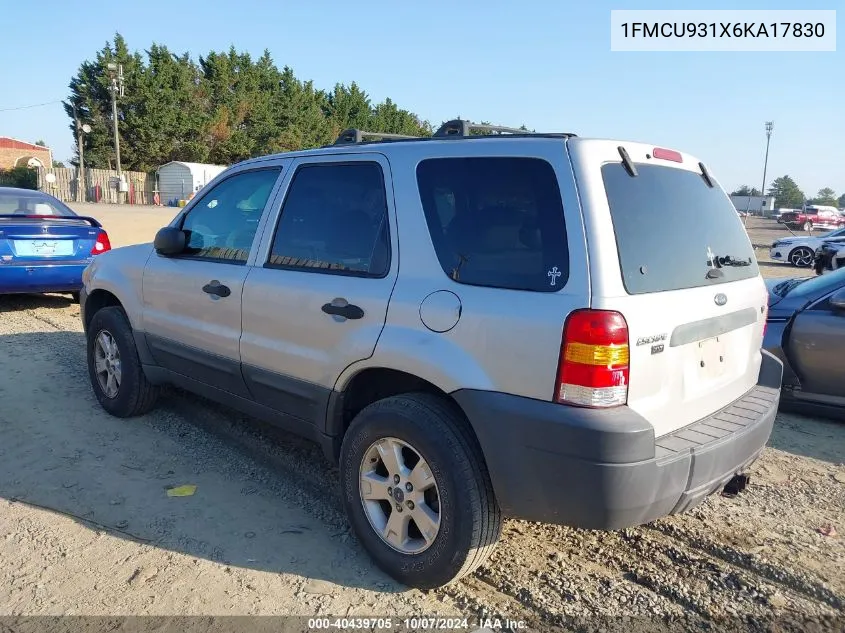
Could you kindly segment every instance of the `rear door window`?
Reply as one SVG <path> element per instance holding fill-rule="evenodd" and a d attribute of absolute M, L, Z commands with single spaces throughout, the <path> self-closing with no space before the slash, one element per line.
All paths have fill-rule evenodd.
<path fill-rule="evenodd" d="M 566 230 L 560 193 L 554 168 L 543 159 L 513 157 L 482 157 L 478 158 L 441 158 L 424 160 L 417 166 L 417 181 L 428 227 L 442 270 L 453 280 L 463 284 L 542 292 L 556 292 L 565 285 L 569 274 L 569 263 Z"/>
<path fill-rule="evenodd" d="M 731 201 L 718 186 L 710 188 L 701 175 L 687 170 L 659 165 L 637 164 L 638 176 L 630 176 L 621 163 L 607 163 L 601 169 L 615 232 L 623 281 L 629 295 L 692 288 L 747 279 L 759 275 L 759 270 L 751 243 Z"/>
<path fill-rule="evenodd" d="M 383 278 L 389 273 L 391 255 L 387 203 L 384 177 L 381 167 L 377 162 L 333 163 L 304 165 L 298 169 L 289 188 L 266 267 L 362 277 Z"/>

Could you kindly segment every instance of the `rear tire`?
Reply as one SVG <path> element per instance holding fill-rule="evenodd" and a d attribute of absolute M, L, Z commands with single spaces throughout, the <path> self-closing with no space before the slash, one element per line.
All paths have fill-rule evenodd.
<path fill-rule="evenodd" d="M 144 373 L 138 354 L 132 330 L 124 311 L 120 307 L 110 306 L 97 311 L 93 316 L 87 331 L 87 358 L 90 382 L 96 397 L 102 407 L 113 416 L 124 418 L 142 415 L 153 409 L 159 394 L 159 388 L 148 381 Z"/>
<path fill-rule="evenodd" d="M 354 532 L 379 568 L 399 582 L 414 588 L 433 589 L 450 583 L 472 572 L 490 556 L 501 533 L 502 519 L 482 453 L 456 406 L 443 398 L 429 394 L 415 393 L 386 398 L 369 405 L 356 416 L 343 440 L 340 459 L 342 499 Z M 410 485 L 419 480 L 413 467 L 413 453 L 426 465 L 427 494 L 433 489 L 436 500 L 417 498 L 416 506 L 409 497 L 419 493 Z M 397 487 L 390 468 L 383 469 L 391 455 L 398 455 L 402 475 Z M 437 515 L 437 528 L 424 527 L 408 516 L 425 509 L 424 520 Z M 399 526 L 404 517 L 406 538 L 396 538 L 396 533 L 388 529 L 388 520 L 396 520 Z M 384 513 L 383 530 L 376 529 L 379 511 Z M 394 496 L 379 497 L 379 491 L 391 489 Z M 389 457 L 382 461 L 378 456 L 382 450 Z M 370 489 L 372 478 L 382 478 Z M 401 446 L 398 453 L 385 447 Z M 397 514 L 397 504 L 403 511 Z"/>

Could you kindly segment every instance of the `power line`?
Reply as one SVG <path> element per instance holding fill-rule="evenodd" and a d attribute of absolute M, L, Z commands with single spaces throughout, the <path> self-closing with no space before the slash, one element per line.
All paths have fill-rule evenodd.
<path fill-rule="evenodd" d="M 52 101 L 41 103 L 22 106 L 7 108 L 0 108 L 0 112 L 4 112 L 21 110 L 28 109 L 50 105 L 63 102 L 61 99 Z"/>

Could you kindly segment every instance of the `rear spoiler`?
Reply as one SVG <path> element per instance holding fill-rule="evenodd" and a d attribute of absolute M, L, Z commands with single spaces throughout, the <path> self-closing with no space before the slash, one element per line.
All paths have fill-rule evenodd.
<path fill-rule="evenodd" d="M 102 228 L 102 224 L 94 218 L 89 216 L 70 216 L 42 215 L 34 214 L 30 215 L 18 214 L 0 214 L 0 222 L 7 220 L 19 220 L 21 219 L 36 220 L 47 222 L 75 221 L 83 221 L 87 223 L 92 227 L 97 228 Z"/>

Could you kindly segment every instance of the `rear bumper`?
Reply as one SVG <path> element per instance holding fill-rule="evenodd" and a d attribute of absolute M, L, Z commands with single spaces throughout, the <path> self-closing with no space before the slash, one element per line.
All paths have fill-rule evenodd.
<path fill-rule="evenodd" d="M 736 474 L 743 472 L 761 453 L 771 433 L 779 401 L 783 367 L 779 360 L 765 350 L 757 385 L 737 401 L 713 415 L 656 440 L 651 425 L 627 406 L 609 410 L 580 409 L 494 392 L 461 390 L 452 394 L 468 416 L 481 444 L 500 506 L 506 516 L 591 529 L 617 529 L 644 524 L 664 516 L 689 510 L 725 485 Z"/>
<path fill-rule="evenodd" d="M 0 264 L 0 294 L 55 292 L 79 292 L 82 287 L 82 273 L 89 262 L 83 262 L 26 265 L 16 265 Z"/>

